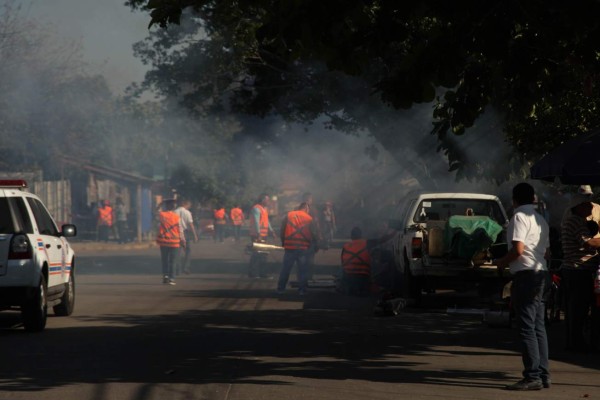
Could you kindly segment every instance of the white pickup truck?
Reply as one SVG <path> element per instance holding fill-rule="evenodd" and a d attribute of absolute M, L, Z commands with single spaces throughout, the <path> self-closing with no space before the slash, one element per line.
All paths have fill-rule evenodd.
<path fill-rule="evenodd" d="M 403 205 L 398 209 L 392 222 L 398 233 L 393 240 L 394 265 L 394 287 L 400 291 L 405 298 L 413 299 L 416 303 L 420 302 L 423 291 L 431 292 L 440 289 L 466 290 L 477 287 L 482 295 L 501 286 L 505 279 L 499 276 L 497 267 L 490 261 L 505 254 L 507 250 L 506 235 L 505 229 L 508 223 L 507 215 L 498 197 L 486 194 L 464 193 L 419 193 L 407 197 Z"/>

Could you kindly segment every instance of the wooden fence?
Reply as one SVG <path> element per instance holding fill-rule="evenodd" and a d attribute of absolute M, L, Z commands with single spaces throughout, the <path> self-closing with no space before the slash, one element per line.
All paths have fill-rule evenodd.
<path fill-rule="evenodd" d="M 31 192 L 37 195 L 41 199 L 59 227 L 63 224 L 72 222 L 71 183 L 67 180 L 60 181 L 42 181 L 32 182 L 30 186 Z"/>

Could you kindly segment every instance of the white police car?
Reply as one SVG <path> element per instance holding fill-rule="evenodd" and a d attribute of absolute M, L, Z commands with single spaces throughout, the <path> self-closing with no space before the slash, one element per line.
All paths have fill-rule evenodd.
<path fill-rule="evenodd" d="M 48 306 L 52 306 L 55 316 L 68 316 L 73 312 L 75 301 L 75 263 L 74 252 L 66 238 L 76 236 L 76 226 L 66 223 L 59 231 L 51 215 L 38 197 L 24 190 L 28 186 L 24 180 L 0 180 L 0 309 L 7 310 L 20 308 L 24 327 L 27 331 L 42 331 L 46 324 Z"/>

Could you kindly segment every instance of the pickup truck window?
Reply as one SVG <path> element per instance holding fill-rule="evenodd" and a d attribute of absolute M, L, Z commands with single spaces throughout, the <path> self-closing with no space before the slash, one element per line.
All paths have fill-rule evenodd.
<path fill-rule="evenodd" d="M 492 200 L 472 199 L 423 199 L 417 208 L 412 221 L 416 223 L 430 220 L 447 221 L 451 215 L 459 215 L 488 216 L 500 225 L 504 224 L 506 220 L 497 202 Z"/>

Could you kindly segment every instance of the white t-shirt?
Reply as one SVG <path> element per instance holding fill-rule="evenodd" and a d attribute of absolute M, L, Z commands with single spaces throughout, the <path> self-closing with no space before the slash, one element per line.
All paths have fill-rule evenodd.
<path fill-rule="evenodd" d="M 193 223 L 193 219 L 192 215 L 190 211 L 183 207 L 178 207 L 175 211 L 176 214 L 179 215 L 180 219 L 180 228 L 183 232 L 184 231 L 191 228 L 190 227 Z"/>
<path fill-rule="evenodd" d="M 527 270 L 546 270 L 546 261 L 544 257 L 549 244 L 549 229 L 548 225 L 542 216 L 535 211 L 534 205 L 528 204 L 517 207 L 510 221 L 507 230 L 507 238 L 510 247 L 513 241 L 518 241 L 524 243 L 524 251 L 522 255 L 514 261 L 510 263 L 510 273 L 514 274 L 520 271 Z"/>

